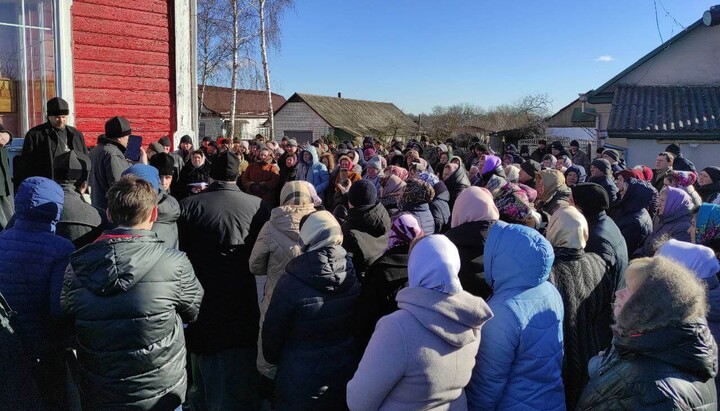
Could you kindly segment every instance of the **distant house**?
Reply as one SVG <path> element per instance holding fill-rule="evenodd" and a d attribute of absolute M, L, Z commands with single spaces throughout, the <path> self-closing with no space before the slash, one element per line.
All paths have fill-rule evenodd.
<path fill-rule="evenodd" d="M 586 152 L 592 157 L 597 146 L 597 112 L 595 106 L 585 102 L 584 104 L 580 99 L 576 99 L 547 119 L 546 140 L 560 141 L 566 148 L 573 140 L 578 141 L 582 150 Z"/>
<path fill-rule="evenodd" d="M 367 135 L 393 138 L 404 138 L 415 135 L 418 125 L 393 104 L 389 103 L 322 96 L 300 93 L 295 93 L 281 106 L 274 112 L 275 134 L 278 139 L 284 136 L 295 139 L 299 142 L 309 142 L 327 135 L 333 135 L 341 139 L 360 138 Z"/>
<path fill-rule="evenodd" d="M 594 105 L 598 116 L 598 132 L 601 137 L 607 137 L 609 143 L 627 147 L 627 161 L 629 165 L 644 164 L 653 166 L 658 153 L 671 143 L 679 143 L 683 153 L 700 168 L 720 164 L 720 71 L 718 64 L 720 57 L 720 22 L 708 20 L 708 25 L 699 20 L 587 95 L 588 102 Z"/>
<path fill-rule="evenodd" d="M 199 135 L 201 139 L 207 136 L 214 140 L 220 137 L 229 137 L 232 99 L 232 89 L 223 87 L 206 86 L 203 103 L 200 108 Z M 236 89 L 236 108 L 235 123 L 236 137 L 243 139 L 250 139 L 259 134 L 265 135 L 269 134 L 267 128 L 263 124 L 269 119 L 268 102 L 266 91 Z M 273 107 L 277 108 L 285 104 L 285 98 L 278 94 L 273 93 Z M 198 96 L 202 93 L 199 87 Z"/>

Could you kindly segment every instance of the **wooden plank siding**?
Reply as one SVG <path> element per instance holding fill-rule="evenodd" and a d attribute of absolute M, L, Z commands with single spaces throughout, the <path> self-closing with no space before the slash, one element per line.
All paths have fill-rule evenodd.
<path fill-rule="evenodd" d="M 171 136 L 176 126 L 174 70 L 173 1 L 141 0 L 127 0 L 123 3 L 112 0 L 74 0 L 72 8 L 74 83 L 76 126 L 84 133 L 88 146 L 95 146 L 98 135 L 104 133 L 104 124 L 110 118 L 117 115 L 126 117 L 131 123 L 134 134 L 143 136 L 145 146 L 165 135 Z"/>

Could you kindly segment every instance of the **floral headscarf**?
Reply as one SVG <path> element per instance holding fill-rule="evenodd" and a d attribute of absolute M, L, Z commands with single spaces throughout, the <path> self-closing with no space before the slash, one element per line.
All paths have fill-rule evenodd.
<path fill-rule="evenodd" d="M 427 183 L 432 187 L 434 187 L 440 180 L 435 174 L 427 172 L 421 172 L 415 177 Z"/>
<path fill-rule="evenodd" d="M 697 180 L 697 173 L 690 171 L 673 171 L 672 176 L 672 187 L 682 187 L 686 188 L 693 185 Z"/>
<path fill-rule="evenodd" d="M 402 204 L 415 204 L 430 203 L 434 197 L 434 189 L 425 181 L 415 178 L 411 178 L 406 182 L 406 186 L 402 198 Z"/>
<path fill-rule="evenodd" d="M 387 250 L 399 246 L 409 244 L 416 238 L 424 235 L 424 233 L 417 218 L 413 215 L 409 213 L 401 213 L 394 218 L 390 229 Z"/>
<path fill-rule="evenodd" d="M 700 206 L 697 216 L 696 225 L 695 244 L 706 244 L 713 240 L 720 238 L 720 205 L 710 204 L 706 203 Z"/>
<path fill-rule="evenodd" d="M 523 223 L 531 216 L 533 209 L 527 194 L 519 185 L 512 183 L 508 183 L 503 186 L 495 200 L 495 204 L 499 211 L 501 220 L 511 223 Z"/>

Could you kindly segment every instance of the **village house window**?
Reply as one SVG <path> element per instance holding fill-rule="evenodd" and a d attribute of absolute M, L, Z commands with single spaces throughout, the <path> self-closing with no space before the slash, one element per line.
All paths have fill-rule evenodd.
<path fill-rule="evenodd" d="M 30 128 L 45 121 L 45 102 L 57 95 L 58 69 L 57 25 L 56 0 L 0 0 L 0 122 L 15 135 L 22 135 Z"/>

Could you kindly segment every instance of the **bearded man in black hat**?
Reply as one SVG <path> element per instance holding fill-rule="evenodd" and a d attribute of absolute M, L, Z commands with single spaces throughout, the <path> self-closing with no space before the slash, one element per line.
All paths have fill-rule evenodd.
<path fill-rule="evenodd" d="M 124 154 L 127 148 L 129 137 L 132 132 L 129 121 L 122 117 L 114 117 L 105 123 L 105 134 L 98 137 L 98 144 L 89 154 L 91 161 L 91 170 L 89 182 L 92 189 L 92 204 L 102 209 L 107 209 L 106 193 L 113 184 L 120 179 L 122 174 L 131 164 Z"/>
<path fill-rule="evenodd" d="M 69 113 L 69 104 L 61 98 L 55 97 L 47 102 L 46 109 L 48 121 L 29 130 L 25 136 L 22 153 L 23 167 L 19 174 L 21 179 L 32 176 L 40 176 L 53 179 L 53 164 L 55 158 L 72 150 L 78 153 L 88 155 L 88 150 L 81 132 L 75 128 L 67 125 L 67 117 Z"/>

